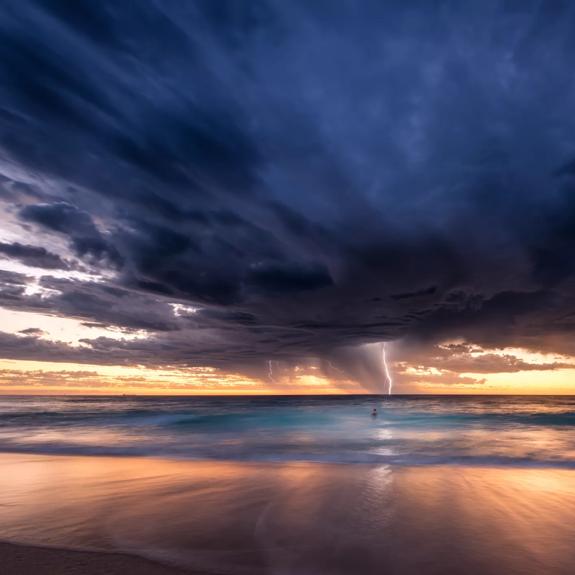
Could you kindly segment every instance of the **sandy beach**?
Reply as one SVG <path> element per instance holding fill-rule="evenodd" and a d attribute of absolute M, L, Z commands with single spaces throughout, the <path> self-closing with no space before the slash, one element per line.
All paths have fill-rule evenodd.
<path fill-rule="evenodd" d="M 3 575 L 28 575 L 32 574 L 53 575 L 125 575 L 129 573 L 140 575 L 180 575 L 191 572 L 160 565 L 140 558 L 121 554 L 87 552 L 45 548 L 12 544 L 0 543 L 0 559 L 1 571 Z"/>
<path fill-rule="evenodd" d="M 0 539 L 29 547 L 3 545 L 0 551 L 4 574 L 111 574 L 123 572 L 156 575 L 174 573 L 170 566 L 192 573 L 335 575 L 397 573 L 408 574 L 523 575 L 527 574 L 570 575 L 575 563 L 575 473 L 571 470 L 448 466 L 400 468 L 388 466 L 167 461 L 162 459 L 4 455 L 0 456 Z M 81 551 L 42 550 L 34 546 L 47 546 Z"/>

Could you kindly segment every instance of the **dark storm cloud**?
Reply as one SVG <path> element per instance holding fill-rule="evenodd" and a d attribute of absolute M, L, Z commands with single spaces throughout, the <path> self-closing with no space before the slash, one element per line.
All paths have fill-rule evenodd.
<path fill-rule="evenodd" d="M 0 274 L 0 306 L 17 311 L 35 312 L 79 319 L 98 325 L 106 325 L 130 331 L 144 330 L 153 332 L 158 331 L 168 331 L 178 329 L 178 322 L 173 313 L 172 307 L 164 301 L 159 301 L 146 295 L 100 283 L 51 278 L 43 278 L 39 284 L 41 292 L 25 295 L 26 284 L 11 285 L 9 277 L 6 281 Z"/>
<path fill-rule="evenodd" d="M 0 306 L 5 307 L 15 306 L 19 307 L 25 299 L 25 293 L 28 281 L 29 278 L 22 274 L 3 270 L 0 270 Z"/>
<path fill-rule="evenodd" d="M 427 370 L 431 368 L 445 372 L 449 372 L 454 375 L 461 373 L 485 374 L 490 373 L 513 373 L 521 371 L 541 371 L 573 368 L 574 364 L 564 361 L 550 361 L 546 363 L 526 361 L 510 353 L 499 352 L 499 353 L 490 352 L 464 344 L 456 345 L 442 345 L 415 349 L 400 345 L 395 347 L 393 355 L 399 369 L 414 366 L 420 369 Z"/>
<path fill-rule="evenodd" d="M 119 264 L 121 260 L 116 250 L 106 242 L 88 214 L 65 202 L 59 202 L 52 204 L 35 204 L 24 207 L 20 212 L 20 218 L 26 222 L 32 222 L 48 230 L 62 234 L 68 238 L 76 255 L 82 258 L 99 260 L 106 259 L 114 263 Z"/>
<path fill-rule="evenodd" d="M 26 336 L 37 337 L 39 337 L 45 334 L 45 333 L 42 329 L 38 328 L 28 328 L 18 332 Z"/>
<path fill-rule="evenodd" d="M 0 344 L 2 351 L 2 357 L 8 359 L 42 361 L 50 361 L 88 363 L 107 365 L 120 364 L 125 360 L 113 353 L 103 353 L 95 351 L 90 348 L 85 349 L 72 347 L 60 342 L 54 342 L 43 340 L 35 333 L 8 334 L 0 331 Z"/>
<path fill-rule="evenodd" d="M 27 285 L 29 278 L 24 274 L 9 271 L 5 270 L 0 270 L 0 285 L 5 287 L 11 285 L 21 286 L 24 287 Z"/>
<path fill-rule="evenodd" d="M 69 269 L 69 264 L 56 254 L 54 254 L 42 247 L 21 244 L 17 242 L 11 243 L 0 242 L 0 254 L 19 261 L 24 264 L 33 267 L 48 269 Z"/>
<path fill-rule="evenodd" d="M 59 284 L 51 296 L 34 300 L 12 291 L 2 300 L 96 323 L 165 332 L 151 352 L 157 361 L 263 363 L 267 358 L 334 357 L 336 349 L 400 338 L 421 343 L 460 336 L 487 345 L 555 346 L 574 332 L 575 214 L 575 78 L 570 71 L 575 45 L 575 7 L 569 3 L 513 2 L 371 2 L 187 1 L 123 3 L 7 0 L 0 16 L 0 143 L 8 197 L 28 232 L 47 231 L 67 240 L 75 256 L 103 274 L 101 284 Z M 185 317 L 174 313 L 168 302 L 203 308 Z"/>

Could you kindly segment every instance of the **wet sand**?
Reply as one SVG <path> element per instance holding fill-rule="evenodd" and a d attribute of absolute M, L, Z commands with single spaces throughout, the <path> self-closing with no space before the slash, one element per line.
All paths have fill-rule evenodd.
<path fill-rule="evenodd" d="M 0 455 L 0 539 L 27 545 L 38 545 L 98 552 L 102 555 L 86 555 L 89 565 L 82 573 L 107 565 L 107 575 L 124 562 L 141 560 L 113 554 L 121 553 L 200 573 L 304 575 L 392 574 L 413 575 L 530 575 L 573 575 L 575 563 L 575 471 L 550 468 L 502 468 L 447 466 L 395 467 L 391 466 L 167 461 L 158 459 Z M 145 562 L 122 570 L 146 575 L 161 567 Z M 38 550 L 22 551 L 21 560 L 33 562 Z M 26 570 L 13 573 L 52 573 L 32 568 L 30 562 Z M 64 561 L 72 561 L 72 555 L 55 552 Z"/>
<path fill-rule="evenodd" d="M 75 551 L 8 544 L 0 543 L 0 562 L 2 575 L 125 575 L 129 574 L 140 575 L 184 575 L 190 572 L 164 566 L 136 557 L 126 555 Z"/>

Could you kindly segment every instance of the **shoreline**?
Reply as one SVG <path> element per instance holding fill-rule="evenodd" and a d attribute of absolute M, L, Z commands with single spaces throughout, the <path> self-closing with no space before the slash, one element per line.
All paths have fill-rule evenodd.
<path fill-rule="evenodd" d="M 195 465 L 235 465 L 243 467 L 308 467 L 312 466 L 325 467 L 375 468 L 384 467 L 392 470 L 449 468 L 458 469 L 527 470 L 548 470 L 575 471 L 575 459 L 564 461 L 524 459 L 511 460 L 489 456 L 472 459 L 448 459 L 442 458 L 407 461 L 384 460 L 320 459 L 276 459 L 200 457 L 196 458 L 173 455 L 94 452 L 57 452 L 14 450 L 0 450 L 0 458 L 9 457 L 25 459 L 78 459 L 126 460 Z"/>
<path fill-rule="evenodd" d="M 173 567 L 162 564 L 134 555 L 118 552 L 83 551 L 56 547 L 47 547 L 0 541 L 0 563 L 3 575 L 28 575 L 34 573 L 41 575 L 125 575 L 130 572 L 139 575 L 207 575 L 206 573 Z"/>
<path fill-rule="evenodd" d="M 548 575 L 571 575 L 575 557 L 572 542 L 575 535 L 575 474 L 574 470 L 451 466 L 403 467 L 301 463 L 251 463 L 124 458 L 0 454 L 0 498 L 0 570 L 3 575 L 209 575 L 268 575 L 272 573 L 295 573 L 343 575 L 379 575 L 384 572 L 437 575 L 498 575 L 502 573 L 533 573 L 533 564 Z"/>

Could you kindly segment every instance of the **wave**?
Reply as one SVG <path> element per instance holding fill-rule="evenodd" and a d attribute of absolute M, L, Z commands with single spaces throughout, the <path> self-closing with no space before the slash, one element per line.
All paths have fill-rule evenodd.
<path fill-rule="evenodd" d="M 36 455 L 71 456 L 140 457 L 198 461 L 230 461 L 250 463 L 307 463 L 361 465 L 387 465 L 411 467 L 432 466 L 501 467 L 550 468 L 575 469 L 575 460 L 571 458 L 558 458 L 518 457 L 489 455 L 483 456 L 465 455 L 381 454 L 365 452 L 313 453 L 280 453 L 276 452 L 258 453 L 247 450 L 245 452 L 223 453 L 220 448 L 210 450 L 206 449 L 198 450 L 168 449 L 164 446 L 150 447 L 116 447 L 109 445 L 84 447 L 73 444 L 56 443 L 39 446 L 6 444 L 0 446 L 0 452 Z"/>
<path fill-rule="evenodd" d="M 102 399 L 27 398 L 6 400 L 0 403 L 0 451 L 60 455 L 88 455 L 283 462 L 307 461 L 325 463 L 407 465 L 500 465 L 558 467 L 571 468 L 575 465 L 575 398 L 514 399 L 504 398 L 355 398 L 332 399 L 174 398 Z M 373 419 L 370 415 L 373 406 L 378 406 L 379 416 Z"/>
<path fill-rule="evenodd" d="M 218 428 L 227 430 L 232 426 L 239 429 L 246 428 L 268 427 L 327 426 L 340 424 L 339 413 L 318 413 L 314 412 L 285 414 L 223 413 L 210 414 L 200 413 L 178 412 L 159 413 L 151 410 L 135 410 L 126 412 L 112 413 L 94 412 L 90 413 L 40 412 L 14 412 L 3 416 L 0 420 L 0 428 L 55 425 L 68 426 L 72 430 L 76 427 L 95 426 L 107 427 L 111 426 L 143 428 L 210 428 L 216 432 Z M 405 413 L 390 413 L 383 412 L 381 416 L 389 427 L 456 427 L 474 426 L 490 427 L 503 426 L 575 427 L 575 412 L 506 414 L 494 412 L 481 414 L 413 412 Z"/>

